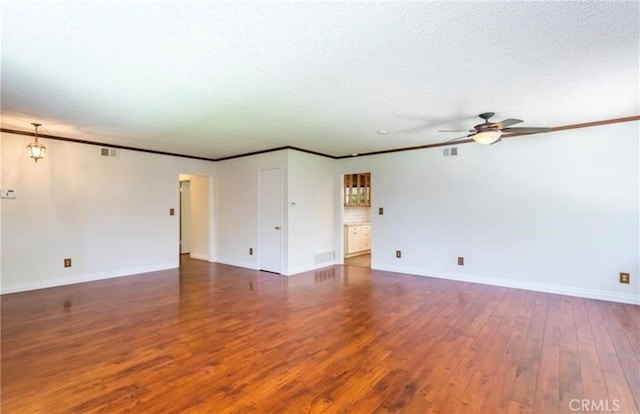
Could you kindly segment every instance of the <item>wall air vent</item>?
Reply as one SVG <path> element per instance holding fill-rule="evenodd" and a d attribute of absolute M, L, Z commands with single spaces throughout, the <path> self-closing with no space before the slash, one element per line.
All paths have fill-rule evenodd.
<path fill-rule="evenodd" d="M 106 157 L 117 157 L 118 155 L 118 151 L 117 149 L 107 148 L 101 148 L 101 156 Z"/>
<path fill-rule="evenodd" d="M 330 250 L 332 251 L 328 251 L 315 254 L 315 265 L 324 263 L 333 262 L 335 261 L 335 250 Z"/>
<path fill-rule="evenodd" d="M 451 148 L 447 148 L 443 149 L 443 157 L 456 156 L 458 155 L 458 149 L 457 147 L 453 147 Z"/>

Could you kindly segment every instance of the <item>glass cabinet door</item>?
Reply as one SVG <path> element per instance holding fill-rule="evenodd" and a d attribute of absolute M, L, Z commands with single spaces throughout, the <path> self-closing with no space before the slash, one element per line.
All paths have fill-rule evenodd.
<path fill-rule="evenodd" d="M 371 182 L 370 173 L 358 173 L 356 174 L 344 174 L 344 206 L 371 206 Z"/>
<path fill-rule="evenodd" d="M 366 203 L 366 198 L 365 185 L 364 180 L 365 174 L 358 174 L 358 205 L 365 205 Z"/>
<path fill-rule="evenodd" d="M 343 185 L 344 191 L 344 205 L 350 205 L 351 195 L 351 175 L 346 174 L 345 176 L 344 174 L 344 187 Z"/>

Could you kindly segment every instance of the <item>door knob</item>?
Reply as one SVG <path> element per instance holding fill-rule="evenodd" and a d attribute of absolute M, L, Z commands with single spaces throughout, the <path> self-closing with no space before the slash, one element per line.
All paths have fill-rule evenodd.
<path fill-rule="evenodd" d="M 276 230 L 280 230 L 280 226 L 275 226 L 274 229 Z"/>

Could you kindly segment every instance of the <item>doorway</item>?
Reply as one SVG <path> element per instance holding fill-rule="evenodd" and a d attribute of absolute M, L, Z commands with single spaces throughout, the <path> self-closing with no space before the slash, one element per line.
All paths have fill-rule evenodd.
<path fill-rule="evenodd" d="M 282 185 L 281 168 L 264 169 L 259 171 L 259 238 L 258 249 L 259 269 L 266 271 L 280 274 L 282 266 Z"/>
<path fill-rule="evenodd" d="M 211 195 L 211 177 L 203 175 L 181 173 L 178 178 L 179 190 L 179 229 L 178 233 L 180 257 L 209 261 L 211 257 L 211 226 L 212 222 Z"/>
<path fill-rule="evenodd" d="M 372 180 L 370 172 L 349 173 L 343 176 L 343 198 L 344 250 L 344 265 L 371 268 L 371 237 L 372 233 L 371 218 Z"/>

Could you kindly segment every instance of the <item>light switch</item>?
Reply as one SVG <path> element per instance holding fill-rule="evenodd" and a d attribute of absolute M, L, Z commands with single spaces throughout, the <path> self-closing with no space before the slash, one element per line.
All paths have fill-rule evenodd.
<path fill-rule="evenodd" d="M 14 190 L 0 190 L 0 198 L 3 199 L 14 199 L 16 198 L 16 194 Z"/>

